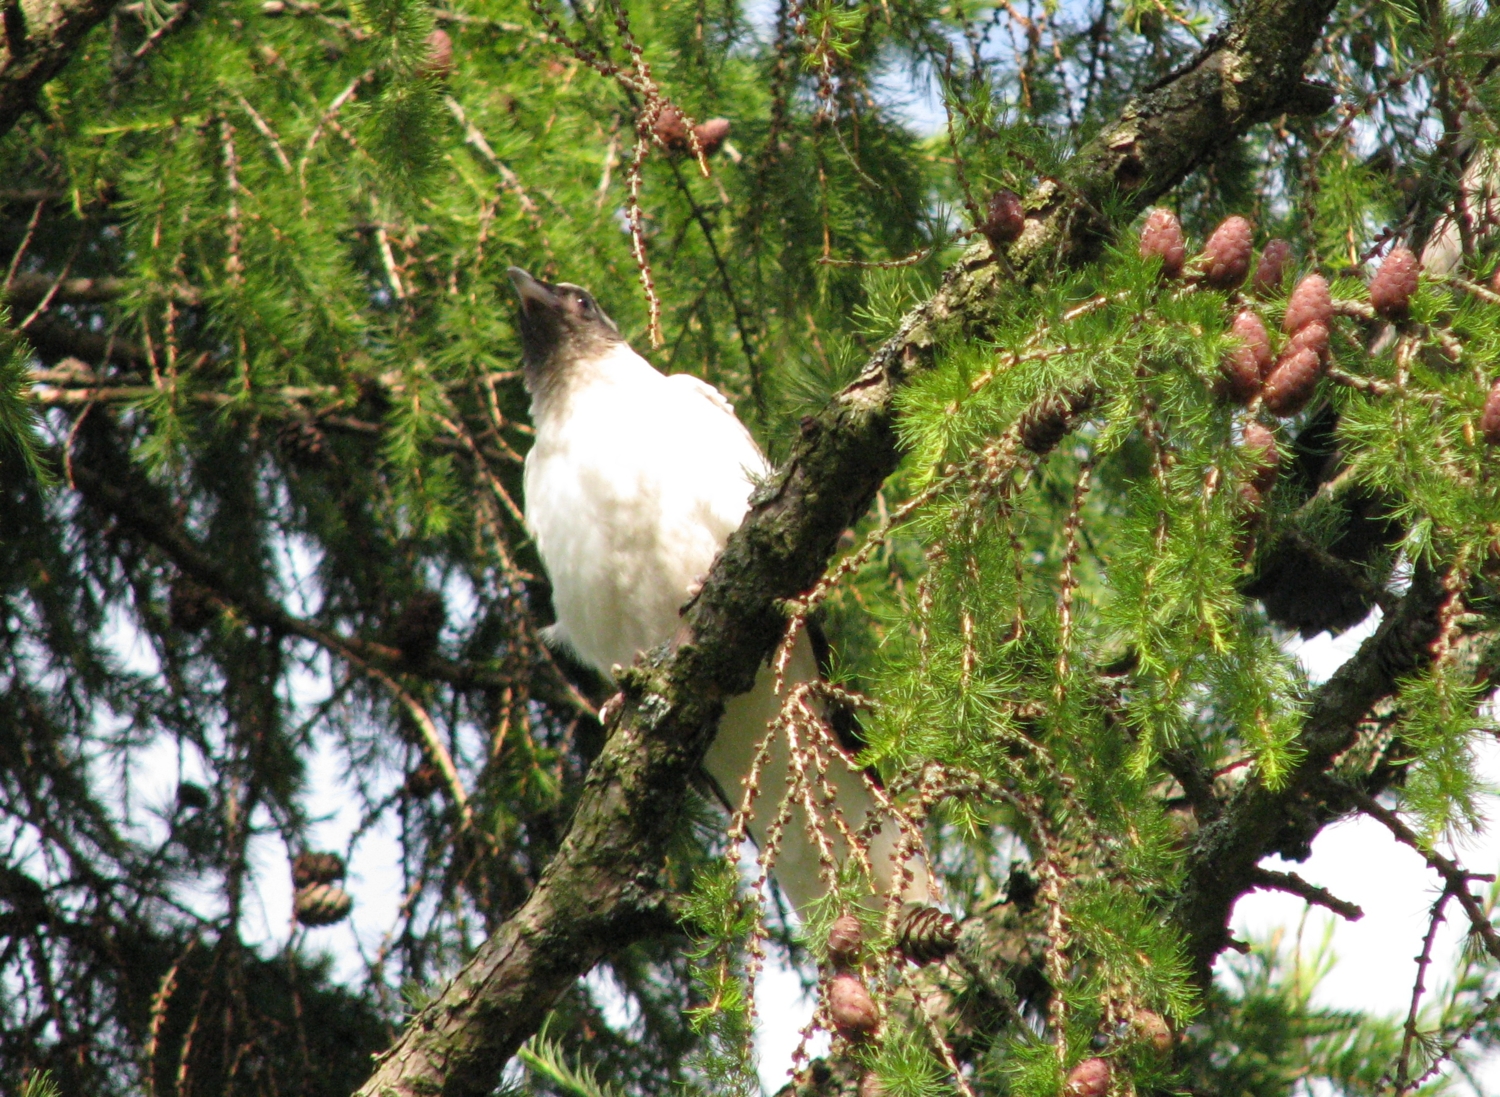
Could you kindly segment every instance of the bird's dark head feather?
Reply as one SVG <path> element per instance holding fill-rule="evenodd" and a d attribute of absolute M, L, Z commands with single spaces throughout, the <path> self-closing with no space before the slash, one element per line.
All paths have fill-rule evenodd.
<path fill-rule="evenodd" d="M 550 284 L 535 278 L 521 268 L 513 266 L 507 269 L 520 301 L 519 325 L 528 386 L 534 389 L 551 375 L 566 370 L 569 364 L 594 358 L 623 341 L 615 323 L 598 305 L 587 290 L 570 283 Z"/>

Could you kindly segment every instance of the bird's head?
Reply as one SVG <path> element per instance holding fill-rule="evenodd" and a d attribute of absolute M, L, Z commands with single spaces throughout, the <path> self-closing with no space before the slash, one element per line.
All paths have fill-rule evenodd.
<path fill-rule="evenodd" d="M 564 372 L 572 365 L 597 357 L 622 341 L 618 328 L 586 289 L 569 283 L 550 284 L 537 279 L 521 268 L 512 266 L 508 272 L 518 294 L 520 305 L 519 321 L 527 385 L 534 393 L 538 386 Z"/>

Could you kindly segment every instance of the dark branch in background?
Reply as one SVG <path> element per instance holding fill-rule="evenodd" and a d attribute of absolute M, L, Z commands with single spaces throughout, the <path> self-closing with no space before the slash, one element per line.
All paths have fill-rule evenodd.
<path fill-rule="evenodd" d="M 90 506 L 112 517 L 142 541 L 155 547 L 183 574 L 200 584 L 257 626 L 308 640 L 380 679 L 391 674 L 414 674 L 460 687 L 507 687 L 514 678 L 489 667 L 451 661 L 431 652 L 414 668 L 399 649 L 375 641 L 341 634 L 287 612 L 276 599 L 232 581 L 215 562 L 209 552 L 198 545 L 146 482 L 135 476 L 124 485 L 83 459 L 70 464 L 77 489 Z M 593 714 L 590 706 L 554 667 L 554 673 L 535 677 L 530 683 L 531 693 L 555 708 Z"/>
<path fill-rule="evenodd" d="M 660 875 L 664 851 L 725 699 L 746 690 L 784 631 L 780 604 L 809 590 L 822 574 L 841 534 L 864 510 L 900 458 L 894 419 L 895 396 L 912 376 L 931 365 L 943 339 L 984 334 L 992 302 L 1010 285 L 1005 270 L 979 242 L 946 275 L 938 294 L 908 315 L 858 379 L 806 425 L 785 467 L 756 495 L 752 512 L 727 546 L 686 616 L 676 652 L 656 651 L 624 677 L 625 705 L 588 777 L 569 834 L 524 907 L 489 939 L 437 999 L 415 1017 L 360 1093 L 371 1095 L 484 1094 L 494 1087 L 504 1063 L 535 1030 L 560 993 L 605 954 L 640 938 L 665 900 Z M 1300 74 L 1333 0 L 1263 0 L 1242 5 L 1236 18 L 1186 70 L 1130 103 L 1120 119 L 1080 153 L 1062 179 L 1045 181 L 1027 198 L 1028 227 L 1010 250 L 1008 267 L 1039 280 L 1058 262 L 1077 264 L 1096 254 L 1111 226 L 1102 212 L 1108 202 L 1128 218 L 1255 124 L 1294 108 L 1329 105 L 1331 95 L 1307 93 Z"/>

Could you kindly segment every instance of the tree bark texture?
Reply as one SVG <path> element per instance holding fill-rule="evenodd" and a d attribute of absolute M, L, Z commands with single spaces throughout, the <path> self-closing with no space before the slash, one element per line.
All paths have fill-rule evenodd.
<path fill-rule="evenodd" d="M 788 461 L 752 501 L 752 511 L 726 547 L 685 617 L 676 649 L 653 651 L 624 676 L 624 706 L 587 780 L 575 819 L 557 855 L 522 909 L 490 938 L 443 992 L 413 1019 L 360 1092 L 365 1097 L 405 1095 L 480 1095 L 492 1089 L 505 1063 L 537 1028 L 560 993 L 610 950 L 625 946 L 655 923 L 665 899 L 658 874 L 690 780 L 700 763 L 726 699 L 748 689 L 786 627 L 779 603 L 810 590 L 824 571 L 842 532 L 860 516 L 901 457 L 895 426 L 895 397 L 908 380 L 931 365 L 941 342 L 986 334 L 994 302 L 1012 286 L 1012 270 L 1029 283 L 1092 257 L 1120 219 L 1128 219 L 1254 125 L 1285 113 L 1317 113 L 1332 104 L 1332 93 L 1303 82 L 1302 69 L 1335 0 L 1260 0 L 1246 3 L 1193 61 L 1135 98 L 1118 119 L 1077 155 L 1061 178 L 1045 180 L 1026 197 L 1027 227 L 1007 252 L 1008 264 L 996 263 L 987 243 L 978 242 L 948 271 L 937 294 L 909 314 L 856 380 L 816 416 L 809 417 Z M 1219 920 L 1218 906 L 1207 902 L 1180 910 Z"/>
<path fill-rule="evenodd" d="M 0 42 L 0 136 L 9 131 L 25 111 L 32 108 L 43 85 L 61 70 L 68 61 L 86 33 L 105 18 L 116 5 L 117 0 L 7 0 L 0 9 L 4 35 Z"/>

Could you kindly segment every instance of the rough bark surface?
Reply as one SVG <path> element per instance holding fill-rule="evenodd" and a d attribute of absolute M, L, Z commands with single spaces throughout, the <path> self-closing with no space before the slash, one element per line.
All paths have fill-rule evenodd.
<path fill-rule="evenodd" d="M 667 840 L 677 824 L 687 783 L 700 763 L 725 699 L 751 687 L 757 667 L 772 653 L 785 623 L 777 603 L 807 591 L 822 574 L 842 532 L 859 517 L 900 458 L 894 419 L 895 396 L 913 376 L 930 365 L 942 340 L 984 335 L 992 306 L 1012 277 L 980 241 L 946 274 L 940 291 L 909 314 L 855 382 L 805 425 L 789 460 L 753 501 L 752 512 L 724 550 L 695 602 L 685 610 L 681 644 L 643 659 L 624 679 L 624 708 L 587 780 L 576 816 L 562 846 L 523 908 L 485 943 L 441 995 L 412 1020 L 360 1093 L 364 1095 L 480 1095 L 492 1089 L 505 1062 L 537 1028 L 559 993 L 607 952 L 637 939 L 664 902 L 658 875 Z M 1009 267 L 1029 282 L 1094 256 L 1107 234 L 1255 124 L 1281 114 L 1320 111 L 1332 103 L 1331 93 L 1304 83 L 1301 72 L 1334 0 L 1261 0 L 1247 3 L 1190 64 L 1133 100 L 1119 120 L 1077 155 L 1062 179 L 1044 181 L 1026 198 L 1027 227 L 1007 252 Z"/>
<path fill-rule="evenodd" d="M 0 51 L 0 136 L 9 131 L 25 111 L 33 107 L 41 87 L 65 65 L 86 33 L 105 18 L 119 0 L 22 0 L 5 6 Z"/>

